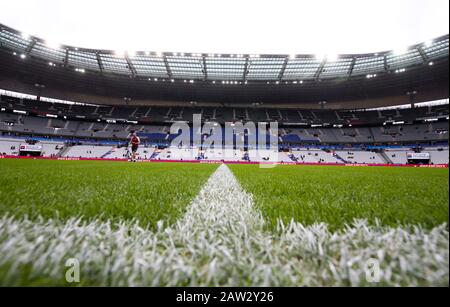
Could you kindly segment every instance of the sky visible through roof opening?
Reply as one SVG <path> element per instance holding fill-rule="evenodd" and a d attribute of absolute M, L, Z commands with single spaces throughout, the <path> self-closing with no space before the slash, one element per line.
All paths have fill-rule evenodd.
<path fill-rule="evenodd" d="M 365 53 L 401 49 L 413 44 L 427 41 L 449 33 L 449 0 L 379 0 L 375 1 L 347 0 L 317 0 L 311 1 L 295 0 L 230 0 L 226 1 L 204 0 L 165 0 L 155 1 L 129 0 L 125 1 L 109 0 L 86 0 L 68 1 L 46 0 L 24 0 L 20 1 L 2 1 L 0 12 L 0 22 L 21 31 L 47 40 L 51 45 L 64 44 L 78 47 L 119 50 L 143 51 L 263 54 L 330 54 Z"/>

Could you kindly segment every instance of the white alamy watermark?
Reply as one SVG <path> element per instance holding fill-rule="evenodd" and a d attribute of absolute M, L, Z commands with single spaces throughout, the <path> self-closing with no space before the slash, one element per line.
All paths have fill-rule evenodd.
<path fill-rule="evenodd" d="M 78 260 L 74 258 L 70 258 L 66 260 L 65 266 L 67 269 L 65 275 L 66 282 L 71 283 L 79 283 L 80 281 L 80 264 Z"/>
<path fill-rule="evenodd" d="M 213 160 L 234 161 L 241 160 L 251 162 L 258 162 L 261 167 L 274 167 L 279 161 L 279 145 L 278 122 L 261 122 L 255 123 L 250 121 L 245 123 L 239 122 L 226 122 L 223 126 L 215 121 L 207 121 L 202 124 L 202 114 L 193 114 L 193 121 L 191 126 L 186 122 L 177 122 L 173 123 L 170 129 L 170 134 L 177 135 L 171 142 L 170 146 L 173 148 L 183 148 L 191 150 L 194 159 L 206 159 L 213 156 Z"/>
<path fill-rule="evenodd" d="M 366 281 L 372 283 L 376 283 L 380 282 L 380 265 L 379 260 L 374 258 L 371 258 L 365 262 L 365 269 Z"/>

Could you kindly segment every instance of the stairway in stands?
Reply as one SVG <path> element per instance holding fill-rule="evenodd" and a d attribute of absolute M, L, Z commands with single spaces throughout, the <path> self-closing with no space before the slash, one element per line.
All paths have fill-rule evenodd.
<path fill-rule="evenodd" d="M 156 159 L 156 158 L 159 154 L 161 152 L 154 151 L 151 156 L 150 159 L 150 160 L 155 159 Z"/>
<path fill-rule="evenodd" d="M 115 148 L 114 147 L 112 148 L 107 152 L 100 157 L 100 158 L 104 159 L 105 158 L 109 155 L 113 153 Z"/>
<path fill-rule="evenodd" d="M 334 156 L 337 160 L 341 161 L 346 164 L 350 162 L 342 158 L 339 154 L 335 153 L 334 152 Z"/>
<path fill-rule="evenodd" d="M 390 159 L 384 151 L 382 151 L 379 153 L 381 157 L 385 162 L 387 164 L 394 164 L 392 160 Z"/>
<path fill-rule="evenodd" d="M 64 147 L 55 155 L 58 157 L 63 157 L 66 152 L 70 149 L 70 146 L 64 145 Z"/>

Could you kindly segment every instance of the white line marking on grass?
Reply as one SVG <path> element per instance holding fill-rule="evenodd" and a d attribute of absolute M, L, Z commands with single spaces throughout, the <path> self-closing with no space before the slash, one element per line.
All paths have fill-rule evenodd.
<path fill-rule="evenodd" d="M 0 218 L 0 284 L 11 284 L 21 278 L 17 270 L 22 265 L 32 265 L 31 277 L 48 276 L 55 279 L 63 278 L 65 271 L 64 263 L 69 257 L 80 261 L 80 282 L 102 285 L 197 286 L 300 286 L 304 285 L 313 286 L 378 285 L 366 281 L 366 262 L 373 258 L 380 261 L 380 285 L 449 285 L 449 234 L 446 224 L 428 231 L 417 227 L 407 230 L 400 228 L 369 226 L 363 221 L 358 221 L 339 232 L 330 232 L 324 223 L 306 227 L 293 221 L 285 227 L 280 221 L 278 231 L 272 234 L 264 231 L 264 221 L 260 212 L 253 207 L 252 195 L 243 190 L 227 166 L 221 165 L 208 180 L 184 215 L 175 225 L 165 228 L 160 222 L 156 232 L 145 229 L 130 221 L 114 225 L 110 223 L 96 221 L 89 223 L 74 219 L 65 222 L 52 220 L 44 221 L 17 220 L 5 217 Z"/>

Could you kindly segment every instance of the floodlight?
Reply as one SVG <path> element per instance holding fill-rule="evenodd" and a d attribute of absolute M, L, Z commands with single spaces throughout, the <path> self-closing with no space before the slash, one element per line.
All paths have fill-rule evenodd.
<path fill-rule="evenodd" d="M 58 43 L 53 41 L 46 41 L 46 46 L 52 49 L 58 49 L 62 46 Z"/>
<path fill-rule="evenodd" d="M 408 48 L 404 47 L 400 47 L 396 49 L 395 48 L 394 53 L 396 55 L 402 55 L 408 52 Z"/>
<path fill-rule="evenodd" d="M 322 53 L 319 53 L 315 55 L 316 60 L 321 61 L 322 61 L 326 58 L 326 54 Z"/>
<path fill-rule="evenodd" d="M 339 59 L 339 55 L 331 53 L 329 54 L 327 54 L 326 57 L 327 61 L 331 62 L 335 61 Z"/>
<path fill-rule="evenodd" d="M 124 57 L 125 55 L 125 51 L 123 50 L 116 50 L 115 52 L 115 56 L 118 57 Z"/>

